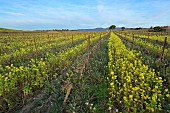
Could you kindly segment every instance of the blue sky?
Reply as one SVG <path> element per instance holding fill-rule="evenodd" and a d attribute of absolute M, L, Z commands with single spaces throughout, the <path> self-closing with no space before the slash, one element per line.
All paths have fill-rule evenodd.
<path fill-rule="evenodd" d="M 164 25 L 170 25 L 170 0 L 0 0 L 0 27 L 6 28 L 17 29 L 29 30 L 44 29 L 67 29 L 65 28 L 72 29 L 92 28 L 101 27 L 108 27 L 112 24 L 115 24 L 116 26 L 135 27 L 147 27 L 159 25 L 163 26 Z"/>

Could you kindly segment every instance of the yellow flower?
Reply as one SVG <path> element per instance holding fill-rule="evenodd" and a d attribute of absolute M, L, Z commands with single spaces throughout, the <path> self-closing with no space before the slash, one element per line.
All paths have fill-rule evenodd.
<path fill-rule="evenodd" d="M 168 92 L 168 89 L 165 89 L 165 92 Z"/>
<path fill-rule="evenodd" d="M 132 99 L 133 97 L 133 95 L 129 95 L 129 98 Z"/>
<path fill-rule="evenodd" d="M 143 80 L 144 78 L 144 73 L 141 73 L 140 75 Z"/>
<path fill-rule="evenodd" d="M 125 96 L 123 97 L 124 101 L 127 101 L 127 98 Z"/>
<path fill-rule="evenodd" d="M 162 77 L 159 77 L 160 80 L 162 80 Z"/>
<path fill-rule="evenodd" d="M 161 93 L 161 91 L 159 90 L 156 92 Z"/>
<path fill-rule="evenodd" d="M 113 81 L 112 83 L 111 81 L 110 86 L 114 86 Z"/>
<path fill-rule="evenodd" d="M 136 97 L 135 99 L 134 97 L 134 101 L 137 101 Z"/>
<path fill-rule="evenodd" d="M 155 89 L 158 89 L 158 86 L 155 86 Z"/>
<path fill-rule="evenodd" d="M 8 77 L 5 77 L 5 82 L 8 81 Z"/>
<path fill-rule="evenodd" d="M 110 74 L 113 75 L 114 75 L 114 72 L 112 70 Z"/>
<path fill-rule="evenodd" d="M 169 98 L 170 96 L 169 94 L 165 94 L 167 95 L 165 96 Z"/>
<path fill-rule="evenodd" d="M 154 108 L 151 108 L 151 111 L 154 112 Z"/>

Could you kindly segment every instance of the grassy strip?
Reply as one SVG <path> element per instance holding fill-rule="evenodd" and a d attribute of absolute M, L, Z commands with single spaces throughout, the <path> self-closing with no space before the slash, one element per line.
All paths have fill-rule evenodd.
<path fill-rule="evenodd" d="M 67 110 L 70 112 L 86 112 L 94 113 L 92 112 L 102 113 L 106 112 L 108 107 L 107 106 L 108 95 L 107 90 L 107 82 L 105 78 L 108 73 L 107 62 L 108 62 L 107 51 L 107 41 L 104 41 L 103 45 L 100 51 L 97 52 L 93 54 L 93 52 L 91 58 L 90 63 L 88 66 L 88 67 L 83 74 L 81 79 L 78 84 L 77 82 L 74 86 L 76 87 L 73 90 L 68 103 Z M 74 76 L 73 79 L 74 81 Z"/>
<path fill-rule="evenodd" d="M 64 76 L 58 78 L 56 82 L 50 85 L 49 84 L 47 89 L 49 94 L 54 94 L 56 95 L 48 98 L 54 98 L 45 104 L 46 105 L 41 104 L 41 109 L 40 107 L 36 107 L 32 112 L 47 112 L 51 113 L 56 112 L 63 112 L 74 113 L 72 112 L 81 113 L 88 113 L 86 112 L 94 113 L 92 112 L 102 113 L 107 112 L 108 95 L 107 90 L 107 83 L 105 77 L 108 73 L 107 62 L 108 62 L 107 51 L 107 42 L 106 40 L 102 43 L 102 47 L 101 50 L 92 52 L 91 55 L 91 60 L 86 69 L 84 69 L 84 73 L 80 72 L 79 68 L 81 68 L 82 64 L 81 62 L 77 62 Z M 61 81 L 66 81 L 72 84 L 72 88 L 69 96 L 66 103 L 66 105 L 64 108 L 63 101 L 65 97 L 66 91 L 67 90 L 62 90 L 61 87 L 65 86 L 60 84 L 64 84 L 66 83 Z M 39 103 L 35 103 L 35 105 L 37 104 Z"/>

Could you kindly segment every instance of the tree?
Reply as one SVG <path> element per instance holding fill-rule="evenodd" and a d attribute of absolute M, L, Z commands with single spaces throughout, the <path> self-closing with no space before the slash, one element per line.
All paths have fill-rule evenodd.
<path fill-rule="evenodd" d="M 125 27 L 121 27 L 122 31 L 126 30 L 125 29 Z"/>
<path fill-rule="evenodd" d="M 109 28 L 111 31 L 111 29 L 115 29 L 117 27 L 115 25 L 111 25 Z"/>
<path fill-rule="evenodd" d="M 166 31 L 166 29 L 164 29 L 159 26 L 155 26 L 154 29 L 154 31 L 159 32 Z"/>
<path fill-rule="evenodd" d="M 140 26 L 139 28 L 135 28 L 135 30 L 141 30 L 142 28 Z"/>
<path fill-rule="evenodd" d="M 154 31 L 161 31 L 161 27 L 159 26 L 155 26 L 154 29 Z"/>

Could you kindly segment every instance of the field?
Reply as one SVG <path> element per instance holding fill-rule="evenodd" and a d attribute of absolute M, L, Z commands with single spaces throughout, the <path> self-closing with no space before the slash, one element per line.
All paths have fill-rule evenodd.
<path fill-rule="evenodd" d="M 29 113 L 84 113 L 94 113 L 135 112 L 170 112 L 170 49 L 170 32 L 162 32 L 130 31 L 119 31 L 91 32 L 80 32 L 76 31 L 72 32 L 68 31 L 62 32 L 29 32 L 19 31 L 7 33 L 3 30 L 0 34 L 0 112 Z"/>

